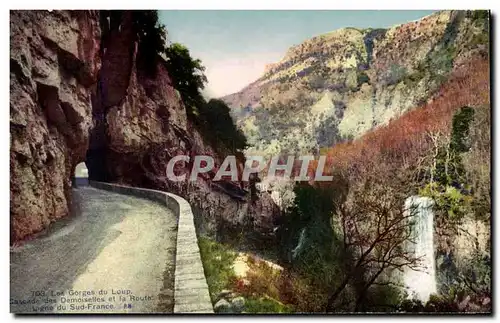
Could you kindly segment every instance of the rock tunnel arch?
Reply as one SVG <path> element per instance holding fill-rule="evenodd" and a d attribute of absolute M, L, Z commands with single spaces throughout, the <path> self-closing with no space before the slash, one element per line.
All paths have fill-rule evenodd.
<path fill-rule="evenodd" d="M 85 162 L 80 162 L 75 168 L 75 170 L 73 176 L 73 187 L 77 187 L 86 186 L 88 185 L 88 182 L 89 174 L 87 166 Z"/>

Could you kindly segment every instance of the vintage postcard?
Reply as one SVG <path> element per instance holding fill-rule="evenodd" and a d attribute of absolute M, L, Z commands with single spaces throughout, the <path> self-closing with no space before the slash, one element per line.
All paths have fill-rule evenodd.
<path fill-rule="evenodd" d="M 462 313 L 492 314 L 491 186 L 490 11 L 484 10 L 10 10 L 10 312 L 17 314 L 219 314 Z"/>

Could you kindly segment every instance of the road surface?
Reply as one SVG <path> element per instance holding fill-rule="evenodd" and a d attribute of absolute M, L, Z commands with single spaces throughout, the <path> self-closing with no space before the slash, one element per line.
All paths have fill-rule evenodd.
<path fill-rule="evenodd" d="M 75 217 L 48 233 L 19 247 L 11 248 L 10 258 L 10 309 L 12 313 L 147 313 L 172 312 L 173 308 L 174 269 L 177 220 L 173 213 L 161 204 L 147 200 L 96 189 L 89 187 L 83 187 L 75 190 L 73 194 L 81 201 L 79 216 Z"/>

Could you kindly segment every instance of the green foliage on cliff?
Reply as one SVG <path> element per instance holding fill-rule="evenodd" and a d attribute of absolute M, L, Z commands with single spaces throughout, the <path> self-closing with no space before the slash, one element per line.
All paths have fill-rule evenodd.
<path fill-rule="evenodd" d="M 474 117 L 474 109 L 470 107 L 462 107 L 459 112 L 454 115 L 452 122 L 452 130 L 450 148 L 453 152 L 458 153 L 462 153 L 468 150 L 470 145 L 467 140 L 469 136 L 470 130 L 470 125 Z"/>
<path fill-rule="evenodd" d="M 229 150 L 233 152 L 244 149 L 247 145 L 245 136 L 235 126 L 230 116 L 228 107 L 221 100 L 213 100 L 206 102 L 201 93 L 205 86 L 207 79 L 204 74 L 205 68 L 200 60 L 192 57 L 187 47 L 179 43 L 172 43 L 166 46 L 166 37 L 167 33 L 164 25 L 159 22 L 157 10 L 138 10 L 127 12 L 120 10 L 107 11 L 103 10 L 100 15 L 103 37 L 103 49 L 107 44 L 112 30 L 119 29 L 127 14 L 131 15 L 132 24 L 138 44 L 138 63 L 148 76 L 154 78 L 159 56 L 165 57 L 165 64 L 174 87 L 179 92 L 186 109 L 187 116 L 199 129 L 202 134 L 216 149 Z"/>
<path fill-rule="evenodd" d="M 238 129 L 230 115 L 230 109 L 222 100 L 212 99 L 204 104 L 200 105 L 198 115 L 198 122 L 203 130 L 214 144 L 222 143 L 230 152 L 234 153 L 247 147 L 247 142 L 246 138 L 240 129 Z"/>
<path fill-rule="evenodd" d="M 166 66 L 175 87 L 179 92 L 186 108 L 187 116 L 200 131 L 205 139 L 218 151 L 222 152 L 228 149 L 232 154 L 247 147 L 246 139 L 241 131 L 237 129 L 230 115 L 230 109 L 223 101 L 215 99 L 206 102 L 201 93 L 205 86 L 207 79 L 204 74 L 205 68 L 202 64 L 201 60 L 193 58 L 188 50 L 184 45 L 177 43 L 173 43 L 165 49 L 164 53 L 167 58 Z"/>
<path fill-rule="evenodd" d="M 472 21 L 472 25 L 477 27 L 479 30 L 479 32 L 474 33 L 469 41 L 468 48 L 474 48 L 480 45 L 488 45 L 490 36 L 489 32 L 490 28 L 489 23 L 489 15 L 490 15 L 488 10 L 476 10 L 468 12 Z"/>
<path fill-rule="evenodd" d="M 283 223 L 278 234 L 280 241 L 279 245 L 282 249 L 281 254 L 283 259 L 288 262 L 294 263 L 297 267 L 308 266 L 325 261 L 330 255 L 333 238 L 330 220 L 333 213 L 333 198 L 334 192 L 330 190 L 322 189 L 305 184 L 301 184 L 294 187 L 295 198 L 293 206 L 290 208 L 284 218 L 285 223 Z"/>
<path fill-rule="evenodd" d="M 458 274 L 455 278 L 458 284 L 450 292 L 456 295 L 461 292 L 467 294 L 473 293 L 479 296 L 491 295 L 492 278 L 491 267 L 491 255 L 483 254 L 477 250 L 469 258 L 462 262 L 460 270 Z"/>
<path fill-rule="evenodd" d="M 419 66 L 415 71 L 407 75 L 403 80 L 403 81 L 408 87 L 409 88 L 415 88 L 422 79 L 426 76 L 426 72 L 425 67 L 423 67 Z"/>
<path fill-rule="evenodd" d="M 489 10 L 472 10 L 471 12 L 470 10 L 470 15 L 474 22 L 476 20 L 481 20 L 488 19 L 489 17 Z"/>
<path fill-rule="evenodd" d="M 439 209 L 443 210 L 447 213 L 449 218 L 453 220 L 462 218 L 471 211 L 472 198 L 469 194 L 463 193 L 458 189 L 452 186 L 441 185 L 437 183 L 425 185 L 425 187 L 419 191 L 419 195 L 432 197 Z"/>
<path fill-rule="evenodd" d="M 339 185 L 324 188 L 303 183 L 294 188 L 295 197 L 294 204 L 286 213 L 277 235 L 281 258 L 283 262 L 287 263 L 291 271 L 299 276 L 304 285 L 297 290 L 311 298 L 302 305 L 307 307 L 302 310 L 316 310 L 324 308 L 331 288 L 339 283 L 342 275 L 346 260 L 342 251 L 338 246 L 341 246 L 340 236 L 332 228 L 332 217 L 334 216 L 335 204 L 345 198 L 346 187 Z"/>
<path fill-rule="evenodd" d="M 157 10 L 138 10 L 136 11 L 132 11 L 132 15 L 134 26 L 139 42 L 139 51 L 141 60 L 149 66 L 150 65 L 156 64 L 156 59 L 157 55 L 161 54 L 165 46 L 166 40 L 166 31 L 165 26 L 159 23 Z"/>
<path fill-rule="evenodd" d="M 428 82 L 435 82 L 435 86 L 436 88 L 447 79 L 447 73 L 452 69 L 454 58 L 456 55 L 456 47 L 450 44 L 440 45 L 431 51 L 426 58 L 417 65 L 411 73 L 407 73 L 402 77 L 402 81 L 410 88 L 414 88 L 424 79 L 428 80 Z"/>
<path fill-rule="evenodd" d="M 193 118 L 197 113 L 197 107 L 203 104 L 204 102 L 201 91 L 205 86 L 207 79 L 204 74 L 205 68 L 202 64 L 201 60 L 193 58 L 190 54 L 189 50 L 183 45 L 178 43 L 173 43 L 165 49 L 164 53 L 167 59 L 167 69 L 176 89 L 180 92 L 183 101 L 187 109 L 188 117 Z"/>
<path fill-rule="evenodd" d="M 474 110 L 469 107 L 462 107 L 454 116 L 452 122 L 451 137 L 449 142 L 445 143 L 438 147 L 438 151 L 434 158 L 434 165 L 430 170 L 432 181 L 419 191 L 421 195 L 432 197 L 435 201 L 438 208 L 446 212 L 451 219 L 458 219 L 471 212 L 471 203 L 473 203 L 473 199 L 471 195 L 471 185 L 466 180 L 464 166 L 462 160 L 462 154 L 468 151 L 470 147 L 469 132 L 470 134 L 470 125 L 473 120 L 474 114 Z"/>
<path fill-rule="evenodd" d="M 472 24 L 477 25 L 479 25 L 486 29 L 489 27 L 489 10 L 473 10 L 468 12 L 468 16 L 472 19 Z"/>
<path fill-rule="evenodd" d="M 489 42 L 489 35 L 486 33 L 477 33 L 479 34 L 475 34 L 472 38 L 469 45 L 472 48 L 476 47 L 479 45 L 487 45 Z"/>
<path fill-rule="evenodd" d="M 470 145 L 470 149 L 463 155 L 463 163 L 465 170 L 467 182 L 470 184 L 474 201 L 473 199 L 472 207 L 476 218 L 481 219 L 488 222 L 491 216 L 491 123 L 491 109 L 488 104 L 475 108 L 474 119 L 471 124 L 468 141 Z"/>
<path fill-rule="evenodd" d="M 436 75 L 444 75 L 450 71 L 453 67 L 453 61 L 457 54 L 457 50 L 455 46 L 451 44 L 443 44 L 431 53 L 427 59 L 426 63 L 431 72 L 435 72 Z"/>

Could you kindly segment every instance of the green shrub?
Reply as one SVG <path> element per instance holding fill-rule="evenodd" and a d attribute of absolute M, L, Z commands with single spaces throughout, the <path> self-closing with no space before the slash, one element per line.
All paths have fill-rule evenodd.
<path fill-rule="evenodd" d="M 264 262 L 260 261 L 250 266 L 250 269 L 246 276 L 249 283 L 242 291 L 245 296 L 262 296 L 264 295 L 276 299 L 278 299 L 280 295 L 278 288 L 278 284 L 280 273 L 268 265 Z"/>
<path fill-rule="evenodd" d="M 134 26 L 139 42 L 139 52 L 143 54 L 143 59 L 152 59 L 154 62 L 157 55 L 162 53 L 165 46 L 166 38 L 166 33 L 165 26 L 159 23 L 157 10 L 137 10 L 132 12 Z"/>
<path fill-rule="evenodd" d="M 173 43 L 163 50 L 167 59 L 166 66 L 175 88 L 179 91 L 187 112 L 188 118 L 192 119 L 196 117 L 198 107 L 204 104 L 204 100 L 201 94 L 201 91 L 204 87 L 207 80 L 206 76 L 204 75 L 205 67 L 202 65 L 201 60 L 192 58 L 188 49 L 183 45 L 179 43 Z"/>
<path fill-rule="evenodd" d="M 457 54 L 457 50 L 455 46 L 451 43 L 447 44 L 442 44 L 437 47 L 430 53 L 426 59 L 426 68 L 434 75 L 439 75 L 443 76 L 447 74 L 453 67 L 453 62 Z"/>
<path fill-rule="evenodd" d="M 236 278 L 232 265 L 237 256 L 229 247 L 204 237 L 200 237 L 198 241 L 205 274 L 210 292 L 210 295 L 213 303 L 215 301 L 215 297 L 224 289 L 230 289 Z"/>
<path fill-rule="evenodd" d="M 205 135 L 215 147 L 221 145 L 232 153 L 245 149 L 248 146 L 246 138 L 240 129 L 238 129 L 230 115 L 230 109 L 222 100 L 212 99 L 208 102 L 200 105 L 199 111 L 196 123 L 197 123 Z"/>
<path fill-rule="evenodd" d="M 365 71 L 361 71 L 357 73 L 357 78 L 358 88 L 359 88 L 365 83 L 370 84 L 370 80 L 368 76 Z"/>
<path fill-rule="evenodd" d="M 472 22 L 472 24 L 487 24 L 487 23 L 489 19 L 489 10 L 473 10 L 469 12 L 468 11 L 468 16 L 471 18 Z"/>
<path fill-rule="evenodd" d="M 253 297 L 246 299 L 245 308 L 245 312 L 250 313 L 293 313 L 293 309 L 291 306 L 282 304 L 282 303 L 274 299 L 266 297 L 261 297 L 257 298 Z"/>
<path fill-rule="evenodd" d="M 478 46 L 479 45 L 488 45 L 489 43 L 489 34 L 487 33 L 478 33 L 473 35 L 469 45 L 470 48 L 474 48 Z"/>
<path fill-rule="evenodd" d="M 452 129 L 451 142 L 450 149 L 457 153 L 462 153 L 468 151 L 469 147 L 468 139 L 470 131 L 470 125 L 473 120 L 474 116 L 474 109 L 470 107 L 465 106 L 460 109 L 453 117 L 452 124 Z"/>
<path fill-rule="evenodd" d="M 439 147 L 437 156 L 434 156 L 433 164 L 436 166 L 429 168 L 428 172 L 433 175 L 433 182 L 428 184 L 420 190 L 420 194 L 424 196 L 428 196 L 434 199 L 438 208 L 447 213 L 450 219 L 460 219 L 464 216 L 472 212 L 472 206 L 474 202 L 471 192 L 471 185 L 467 181 L 465 171 L 462 160 L 462 154 L 468 151 L 471 145 L 469 136 L 470 130 L 470 125 L 474 117 L 474 110 L 469 107 L 462 107 L 453 117 L 452 122 L 451 137 L 449 143 L 444 143 Z"/>
<path fill-rule="evenodd" d="M 412 73 L 407 75 L 403 80 L 407 87 L 411 89 L 415 88 L 421 80 L 425 77 L 426 73 L 424 67 L 423 67 L 419 65 L 416 70 Z"/>
<path fill-rule="evenodd" d="M 237 129 L 230 114 L 230 109 L 223 101 L 216 99 L 211 99 L 207 103 L 200 92 L 204 87 L 207 79 L 204 74 L 205 68 L 200 60 L 192 58 L 189 51 L 184 45 L 177 43 L 173 43 L 169 47 L 165 48 L 164 53 L 167 59 L 166 64 L 169 74 L 175 87 L 179 92 L 186 108 L 186 112 L 189 119 L 198 129 L 206 140 L 221 154 L 223 154 L 228 151 L 233 154 L 247 147 L 247 143 L 246 138 L 241 131 Z"/>
<path fill-rule="evenodd" d="M 436 182 L 432 184 L 430 183 L 420 190 L 419 195 L 431 197 L 435 202 L 438 209 L 445 211 L 449 219 L 454 220 L 459 220 L 469 213 L 471 210 L 471 204 L 473 200 L 471 196 L 466 194 L 461 193 L 458 189 L 452 186 L 444 186 Z"/>

